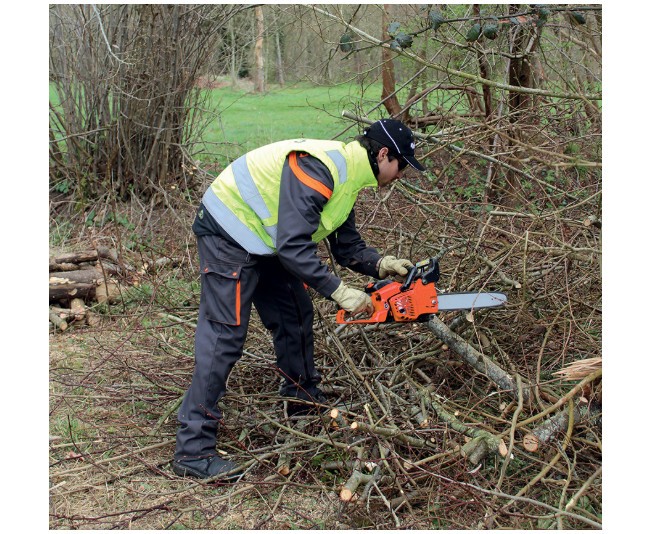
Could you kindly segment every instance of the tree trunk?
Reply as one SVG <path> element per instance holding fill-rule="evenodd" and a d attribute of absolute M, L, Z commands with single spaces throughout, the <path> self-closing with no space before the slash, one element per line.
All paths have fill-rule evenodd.
<path fill-rule="evenodd" d="M 491 90 L 489 86 L 485 84 L 482 85 L 484 108 L 484 114 L 486 118 L 489 118 L 492 112 L 492 101 Z M 483 52 L 479 49 L 477 49 L 477 54 L 480 76 L 485 79 L 489 79 L 489 67 L 487 58 Z M 480 17 L 480 4 L 474 4 L 473 8 L 475 16 Z"/>
<path fill-rule="evenodd" d="M 255 92 L 265 92 L 265 73 L 264 50 L 264 33 L 265 29 L 263 11 L 262 6 L 255 7 L 256 24 L 255 59 L 256 64 L 255 83 Z"/>
<path fill-rule="evenodd" d="M 533 75 L 531 63 L 529 44 L 534 35 L 534 29 L 519 25 L 514 28 L 514 36 L 511 46 L 508 73 L 508 82 L 510 86 L 529 88 L 533 88 Z M 523 119 L 533 102 L 533 97 L 525 93 L 511 91 L 508 95 L 508 114 L 511 127 L 509 132 L 512 137 L 521 138 L 519 123 Z M 519 177 L 514 171 L 510 170 L 506 173 L 507 187 L 506 205 L 511 206 L 517 205 L 522 194 L 522 189 Z M 513 146 L 512 142 L 508 139 L 508 151 L 514 152 L 514 157 L 519 157 L 521 149 Z M 509 4 L 509 16 L 519 12 L 520 4 Z"/>
<path fill-rule="evenodd" d="M 278 84 L 283 87 L 285 84 L 285 79 L 283 66 L 283 62 L 281 42 L 280 35 L 281 31 L 278 27 L 275 33 L 276 49 L 277 77 Z"/>
<path fill-rule="evenodd" d="M 382 47 L 382 96 L 383 103 L 390 116 L 397 117 L 401 111 L 401 106 L 395 94 L 395 87 L 394 58 L 394 54 L 388 47 Z M 389 10 L 391 5 L 385 4 L 382 17 L 382 38 L 384 42 L 390 38 L 387 30 L 389 23 Z"/>

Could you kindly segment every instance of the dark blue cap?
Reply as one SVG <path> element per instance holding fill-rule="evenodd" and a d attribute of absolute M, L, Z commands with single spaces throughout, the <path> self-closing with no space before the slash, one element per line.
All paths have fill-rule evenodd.
<path fill-rule="evenodd" d="M 415 157 L 415 140 L 412 131 L 400 121 L 393 119 L 381 119 L 373 124 L 363 132 L 365 136 L 378 142 L 389 149 L 391 153 L 404 159 L 415 169 L 421 171 L 426 170 Z"/>

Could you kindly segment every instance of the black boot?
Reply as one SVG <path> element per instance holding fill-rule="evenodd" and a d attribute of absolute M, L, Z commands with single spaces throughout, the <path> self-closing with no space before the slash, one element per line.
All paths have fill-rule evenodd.
<path fill-rule="evenodd" d="M 329 408 L 325 406 L 315 406 L 318 405 L 324 405 L 328 403 L 326 396 L 321 390 L 317 389 L 312 396 L 300 390 L 296 397 L 288 397 L 287 404 L 286 415 L 289 417 L 308 415 L 315 415 L 326 412 Z"/>
<path fill-rule="evenodd" d="M 207 458 L 183 460 L 174 460 L 172 466 L 173 472 L 178 475 L 184 477 L 192 477 L 205 479 L 210 478 L 219 477 L 219 480 L 229 482 L 237 480 L 242 476 L 242 469 L 235 463 L 228 460 L 224 460 L 215 455 Z"/>

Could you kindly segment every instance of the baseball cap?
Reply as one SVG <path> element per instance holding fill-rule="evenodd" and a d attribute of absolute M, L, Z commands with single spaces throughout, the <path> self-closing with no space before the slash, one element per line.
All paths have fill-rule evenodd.
<path fill-rule="evenodd" d="M 414 157 L 415 151 L 415 140 L 412 131 L 405 125 L 401 121 L 393 119 L 380 119 L 364 130 L 365 136 L 378 142 L 389 149 L 394 154 L 402 158 L 415 169 L 421 171 L 426 171 L 425 167 Z"/>

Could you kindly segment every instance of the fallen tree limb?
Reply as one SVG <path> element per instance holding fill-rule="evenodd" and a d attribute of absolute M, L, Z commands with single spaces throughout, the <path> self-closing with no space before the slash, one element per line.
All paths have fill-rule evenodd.
<path fill-rule="evenodd" d="M 602 375 L 602 369 L 597 369 L 596 371 L 586 377 L 580 382 L 577 384 L 568 392 L 555 403 L 543 411 L 538 414 L 520 422 L 516 426 L 516 428 L 520 428 L 545 417 L 565 404 L 578 393 L 582 391 L 585 386 Z"/>
<path fill-rule="evenodd" d="M 453 351 L 463 358 L 463 360 L 480 373 L 486 376 L 496 384 L 504 391 L 511 393 L 516 400 L 518 397 L 518 389 L 514 379 L 496 363 L 475 349 L 470 345 L 461 337 L 453 331 L 435 315 L 432 315 L 428 323 L 429 329 Z M 527 402 L 530 398 L 530 390 L 526 386 L 523 390 L 524 401 Z M 521 382 L 526 383 L 523 377 Z"/>
<path fill-rule="evenodd" d="M 536 452 L 541 446 L 549 443 L 563 433 L 570 423 L 570 415 L 569 410 L 563 410 L 544 422 L 523 437 L 523 445 L 526 450 L 530 452 Z M 598 413 L 592 414 L 588 403 L 577 402 L 573 409 L 571 425 L 574 426 L 580 423 L 591 421 L 594 417 L 598 417 Z"/>

